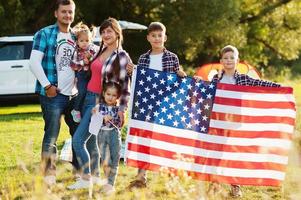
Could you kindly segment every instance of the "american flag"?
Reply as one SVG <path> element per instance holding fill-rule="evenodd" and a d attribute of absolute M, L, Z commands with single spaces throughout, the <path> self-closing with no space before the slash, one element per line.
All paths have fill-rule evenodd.
<path fill-rule="evenodd" d="M 296 112 L 292 88 L 285 87 L 277 88 L 255 87 L 199 82 L 192 78 L 180 78 L 175 74 L 163 72 L 145 68 L 138 68 L 133 82 L 130 115 L 127 140 L 126 159 L 127 165 L 149 170 L 158 170 L 164 167 L 186 171 L 194 178 L 207 181 L 245 185 L 263 185 L 278 186 L 285 177 L 285 170 L 288 160 L 288 154 L 294 129 L 295 116 Z"/>

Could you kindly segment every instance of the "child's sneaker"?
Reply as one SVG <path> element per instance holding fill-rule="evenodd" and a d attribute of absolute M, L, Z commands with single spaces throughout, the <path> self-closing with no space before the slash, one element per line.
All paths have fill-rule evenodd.
<path fill-rule="evenodd" d="M 99 186 L 103 186 L 107 184 L 108 182 L 108 180 L 106 179 L 101 179 L 101 178 L 96 176 L 92 176 L 92 183 Z"/>
<path fill-rule="evenodd" d="M 92 181 L 90 180 L 85 180 L 81 178 L 80 178 L 73 184 L 66 187 L 70 190 L 83 189 L 89 189 L 93 187 Z"/>
<path fill-rule="evenodd" d="M 110 195 L 114 193 L 115 192 L 115 188 L 111 185 L 109 184 L 105 184 L 102 189 L 102 192 L 106 195 Z"/>
<path fill-rule="evenodd" d="M 72 117 L 74 122 L 79 123 L 81 119 L 81 116 L 79 111 L 73 109 L 71 112 Z"/>

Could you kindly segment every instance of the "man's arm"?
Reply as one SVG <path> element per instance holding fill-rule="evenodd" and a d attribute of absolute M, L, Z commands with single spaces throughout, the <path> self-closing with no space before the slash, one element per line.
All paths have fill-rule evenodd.
<path fill-rule="evenodd" d="M 43 52 L 36 50 L 32 50 L 30 57 L 29 63 L 30 65 L 30 69 L 31 71 L 38 80 L 42 86 L 43 87 L 45 88 L 46 86 L 50 85 L 50 83 L 44 71 L 41 62 L 42 64 L 42 61 L 44 54 Z"/>

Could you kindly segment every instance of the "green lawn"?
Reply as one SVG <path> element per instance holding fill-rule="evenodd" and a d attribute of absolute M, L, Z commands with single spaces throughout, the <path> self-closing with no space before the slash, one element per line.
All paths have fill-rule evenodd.
<path fill-rule="evenodd" d="M 1 138 L 0 143 L 0 200 L 5 199 L 88 199 L 88 191 L 69 191 L 65 189 L 67 185 L 73 182 L 70 163 L 59 163 L 58 168 L 58 183 L 54 188 L 48 189 L 43 186 L 41 177 L 39 174 L 39 167 L 40 155 L 43 127 L 43 123 L 39 105 L 22 105 L 15 107 L 0 107 L 0 134 Z M 202 199 L 202 197 L 208 187 L 207 183 L 195 181 L 185 176 L 177 177 L 170 177 L 166 174 L 162 173 L 149 173 L 149 185 L 148 189 L 131 192 L 127 191 L 126 187 L 136 174 L 136 169 L 124 166 L 122 163 L 116 185 L 116 195 L 104 199 L 149 199 L 147 200 L 157 199 Z M 271 199 L 275 200 L 286 199 L 301 200 L 301 176 L 300 159 L 301 155 L 297 147 L 301 145 L 300 133 L 301 129 L 301 115 L 300 111 L 301 105 L 301 85 L 296 82 L 289 82 L 285 85 L 290 85 L 294 87 L 296 100 L 297 110 L 296 132 L 294 140 L 294 147 L 291 152 L 287 176 L 283 186 L 279 188 L 269 187 L 254 187 L 246 186 L 242 187 L 244 195 L 242 199 L 248 200 L 263 199 Z M 58 142 L 58 147 L 61 148 L 65 139 L 69 137 L 66 125 L 63 123 L 62 129 Z M 209 198 L 210 199 L 231 199 L 227 195 L 229 185 L 223 185 L 224 190 L 219 197 Z M 99 192 L 101 188 L 93 188 L 93 199 L 103 199 L 103 195 Z"/>

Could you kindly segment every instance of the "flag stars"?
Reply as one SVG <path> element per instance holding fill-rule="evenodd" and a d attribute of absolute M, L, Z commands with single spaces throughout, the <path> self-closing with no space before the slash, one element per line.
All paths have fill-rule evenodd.
<path fill-rule="evenodd" d="M 146 71 L 143 69 L 140 70 L 140 71 L 142 75 L 146 75 L 145 74 Z"/>
<path fill-rule="evenodd" d="M 183 108 L 184 111 L 188 111 L 188 107 L 185 105 Z"/>
<path fill-rule="evenodd" d="M 170 114 L 168 114 L 167 117 L 170 121 L 171 120 L 173 116 Z"/>
<path fill-rule="evenodd" d="M 161 108 L 162 113 L 166 113 L 167 109 L 168 108 L 165 107 Z"/>
<path fill-rule="evenodd" d="M 154 77 L 158 78 L 159 77 L 159 73 L 157 72 L 155 72 L 154 75 Z"/>
<path fill-rule="evenodd" d="M 142 80 L 140 80 L 139 83 L 139 85 L 143 86 L 144 85 L 144 81 Z"/>
<path fill-rule="evenodd" d="M 203 117 L 202 115 L 202 120 L 205 121 L 207 121 L 208 118 L 205 114 Z"/>
<path fill-rule="evenodd" d="M 155 94 L 151 94 L 150 97 L 150 99 L 155 99 Z"/>
<path fill-rule="evenodd" d="M 175 82 L 174 83 L 174 87 L 179 87 L 179 83 L 177 81 Z"/>
<path fill-rule="evenodd" d="M 205 104 L 207 105 L 204 105 L 204 109 L 209 110 L 210 107 L 209 104 Z"/>
<path fill-rule="evenodd" d="M 149 114 L 145 116 L 147 117 L 145 118 L 147 122 L 148 121 L 151 119 L 151 118 Z"/>
<path fill-rule="evenodd" d="M 150 82 L 152 79 L 149 75 L 148 77 L 147 75 L 146 80 Z"/>
<path fill-rule="evenodd" d="M 148 88 L 147 86 L 145 89 L 146 92 L 149 92 L 150 90 L 149 86 Z"/>
<path fill-rule="evenodd" d="M 138 92 L 137 90 L 137 96 L 141 96 L 142 94 L 143 93 L 139 90 Z"/>
<path fill-rule="evenodd" d="M 175 104 L 173 103 L 172 103 L 169 105 L 171 109 L 174 109 L 175 108 Z"/>
<path fill-rule="evenodd" d="M 139 115 L 135 112 L 134 114 L 134 118 L 137 118 L 138 116 Z"/>
<path fill-rule="evenodd" d="M 197 110 L 197 114 L 201 114 L 202 111 L 199 107 Z"/>
<path fill-rule="evenodd" d="M 175 113 L 175 115 L 179 116 L 180 115 L 180 111 L 178 110 L 176 110 Z"/>
<path fill-rule="evenodd" d="M 143 103 L 147 103 L 148 100 L 145 96 L 142 100 Z"/>
<path fill-rule="evenodd" d="M 173 98 L 176 98 L 177 97 L 177 93 L 175 92 L 173 92 L 172 95 Z"/>
<path fill-rule="evenodd" d="M 207 99 L 211 99 L 212 97 L 213 96 L 209 93 L 208 95 L 207 93 Z"/>
<path fill-rule="evenodd" d="M 179 92 L 181 93 L 179 94 L 184 94 L 185 92 L 186 91 L 182 88 L 180 88 Z"/>
<path fill-rule="evenodd" d="M 200 104 L 201 103 L 205 102 L 204 101 L 204 100 L 201 96 L 199 99 Z"/>
<path fill-rule="evenodd" d="M 148 105 L 148 109 L 151 110 L 153 109 L 153 105 Z"/>
<path fill-rule="evenodd" d="M 200 123 L 200 122 L 197 118 L 195 121 L 194 119 L 194 124 L 197 125 L 201 124 Z"/>
<path fill-rule="evenodd" d="M 185 78 L 183 78 L 182 81 L 184 83 L 186 83 L 187 79 Z"/>
<path fill-rule="evenodd" d="M 205 93 L 206 91 L 206 90 L 203 86 L 201 89 L 201 92 Z"/>
<path fill-rule="evenodd" d="M 167 102 L 169 101 L 169 97 L 167 95 L 165 98 L 164 96 L 164 101 Z"/>
<path fill-rule="evenodd" d="M 194 103 L 191 103 L 191 107 L 194 108 L 196 108 L 196 103 L 192 102 Z"/>
<path fill-rule="evenodd" d="M 155 118 L 156 116 L 157 118 L 159 114 L 156 110 L 154 113 Z"/>
<path fill-rule="evenodd" d="M 167 91 L 170 91 L 171 89 L 172 88 L 168 85 L 166 88 Z"/>
<path fill-rule="evenodd" d="M 182 122 L 185 122 L 186 118 L 185 116 L 182 116 L 181 119 Z"/>
<path fill-rule="evenodd" d="M 140 110 L 140 114 L 141 112 L 143 114 L 145 111 L 144 107 L 143 109 L 142 107 Z"/>
<path fill-rule="evenodd" d="M 214 88 L 214 85 L 211 83 L 210 82 L 209 88 L 212 89 Z"/>
<path fill-rule="evenodd" d="M 162 118 L 160 118 L 159 121 L 159 123 L 164 124 L 165 120 Z"/>
<path fill-rule="evenodd" d="M 194 91 L 193 94 L 193 96 L 197 97 L 198 94 L 197 91 Z"/>
<path fill-rule="evenodd" d="M 199 87 L 201 84 L 201 82 L 196 82 L 196 86 Z"/>
<path fill-rule="evenodd" d="M 186 127 L 190 129 L 192 128 L 192 124 L 189 122 L 190 123 L 186 124 Z"/>
<path fill-rule="evenodd" d="M 162 102 L 159 100 L 157 100 L 156 103 L 157 106 L 160 106 Z"/>
<path fill-rule="evenodd" d="M 202 133 L 203 132 L 207 131 L 206 130 L 206 129 L 203 125 L 201 128 Z"/>
<path fill-rule="evenodd" d="M 155 83 L 152 85 L 154 89 L 156 89 L 158 85 Z"/>
<path fill-rule="evenodd" d="M 184 98 L 188 101 L 190 101 L 191 97 L 188 95 Z"/>
<path fill-rule="evenodd" d="M 169 81 L 172 80 L 173 76 L 172 78 L 172 75 L 168 75 L 167 78 Z"/>
<path fill-rule="evenodd" d="M 173 124 L 173 126 L 177 127 L 179 123 L 177 122 L 179 121 L 174 121 Z"/>
<path fill-rule="evenodd" d="M 182 99 L 178 99 L 177 101 L 180 106 L 183 102 L 183 100 Z"/>
<path fill-rule="evenodd" d="M 188 84 L 187 87 L 189 90 L 193 87 L 192 86 L 191 84 Z"/>
<path fill-rule="evenodd" d="M 159 95 L 163 95 L 163 90 L 161 89 L 158 91 Z"/>
<path fill-rule="evenodd" d="M 135 103 L 136 108 L 137 106 L 138 108 L 140 104 L 137 100 Z"/>
<path fill-rule="evenodd" d="M 162 79 L 159 81 L 161 82 L 159 83 L 164 85 L 165 84 L 165 80 L 163 79 Z"/>
<path fill-rule="evenodd" d="M 194 114 L 193 113 L 189 113 L 189 116 L 192 120 L 194 116 Z"/>

